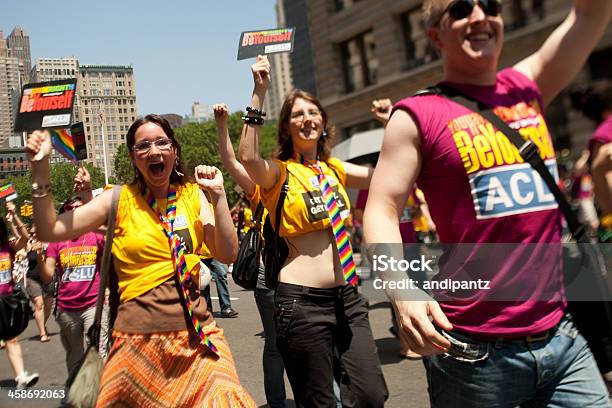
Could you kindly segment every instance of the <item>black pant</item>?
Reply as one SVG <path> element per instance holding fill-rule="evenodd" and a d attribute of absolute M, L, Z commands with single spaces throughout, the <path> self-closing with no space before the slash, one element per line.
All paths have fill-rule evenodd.
<path fill-rule="evenodd" d="M 387 389 L 369 322 L 367 301 L 359 294 L 356 288 L 348 286 L 326 289 L 313 288 L 283 283 L 279 283 L 276 291 L 274 316 L 277 334 L 277 346 L 281 353 L 292 388 L 297 407 L 318 408 L 329 408 L 335 406 L 332 375 L 340 383 L 342 406 L 347 407 L 383 407 L 388 395 Z"/>
<path fill-rule="evenodd" d="M 284 408 L 286 396 L 284 378 L 284 367 L 282 357 L 279 352 L 276 345 L 276 333 L 273 320 L 274 308 L 274 289 L 263 288 L 258 285 L 255 290 L 254 294 L 256 303 L 262 322 L 265 338 L 263 356 L 264 386 L 267 403 L 270 408 Z"/>

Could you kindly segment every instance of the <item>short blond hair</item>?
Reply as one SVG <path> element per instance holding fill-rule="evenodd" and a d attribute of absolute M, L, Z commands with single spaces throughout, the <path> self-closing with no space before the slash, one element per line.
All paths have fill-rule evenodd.
<path fill-rule="evenodd" d="M 422 15 L 425 25 L 425 29 L 431 28 L 440 18 L 445 9 L 447 4 L 447 0 L 424 0 L 422 7 Z"/>

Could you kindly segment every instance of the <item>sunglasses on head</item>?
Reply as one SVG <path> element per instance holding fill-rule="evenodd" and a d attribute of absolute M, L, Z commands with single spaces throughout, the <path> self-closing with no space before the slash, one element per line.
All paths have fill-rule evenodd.
<path fill-rule="evenodd" d="M 477 4 L 475 0 L 454 0 L 447 6 L 438 19 L 435 25 L 439 24 L 444 14 L 448 12 L 450 18 L 454 20 L 460 20 L 468 17 L 471 15 L 476 4 L 480 7 L 487 16 L 493 17 L 498 16 L 501 12 L 502 5 L 500 0 L 477 0 Z"/>

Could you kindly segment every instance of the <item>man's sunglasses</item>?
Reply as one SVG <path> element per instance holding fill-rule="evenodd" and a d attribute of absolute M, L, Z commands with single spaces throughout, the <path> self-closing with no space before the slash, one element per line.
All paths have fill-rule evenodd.
<path fill-rule="evenodd" d="M 472 14 L 474 7 L 478 4 L 486 15 L 494 17 L 499 15 L 501 13 L 502 5 L 500 0 L 477 0 L 477 4 L 475 0 L 455 0 L 450 3 L 442 13 L 434 25 L 435 26 L 439 24 L 444 14 L 448 12 L 450 18 L 454 20 L 460 20 L 468 17 Z"/>

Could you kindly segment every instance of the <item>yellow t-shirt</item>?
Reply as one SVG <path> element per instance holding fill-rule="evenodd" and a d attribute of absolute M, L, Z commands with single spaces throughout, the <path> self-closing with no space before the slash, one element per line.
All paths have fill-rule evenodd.
<path fill-rule="evenodd" d="M 159 219 L 139 191 L 137 185 L 125 185 L 122 190 L 118 208 L 112 248 L 115 269 L 118 277 L 120 300 L 124 303 L 158 286 L 169 279 L 175 274 L 169 242 Z M 203 241 L 203 225 L 199 217 L 200 209 L 199 187 L 194 182 L 177 187 L 177 206 L 174 229 L 184 241 L 187 250 L 186 259 L 187 266 L 197 283 L 199 275 L 199 258 L 194 252 L 194 248 L 200 248 Z M 159 208 L 165 208 L 167 200 L 158 200 Z"/>
<path fill-rule="evenodd" d="M 313 169 L 293 160 L 283 161 L 275 160 L 280 169 L 280 177 L 276 184 L 268 190 L 261 190 L 262 202 L 269 213 L 271 223 L 275 226 L 275 218 L 276 204 L 280 195 L 281 188 L 285 181 L 287 172 L 290 172 L 287 195 L 285 199 L 280 226 L 279 235 L 283 237 L 297 236 L 310 232 L 329 228 L 331 224 L 319 187 L 316 174 Z M 350 213 L 349 201 L 344 187 L 346 180 L 346 174 L 341 162 L 335 158 L 331 158 L 326 162 L 320 162 L 323 172 L 326 176 L 335 195 L 342 219 L 346 221 Z"/>

